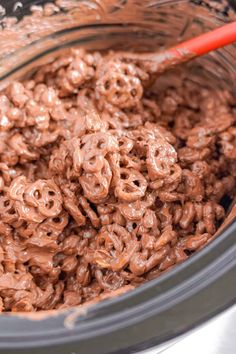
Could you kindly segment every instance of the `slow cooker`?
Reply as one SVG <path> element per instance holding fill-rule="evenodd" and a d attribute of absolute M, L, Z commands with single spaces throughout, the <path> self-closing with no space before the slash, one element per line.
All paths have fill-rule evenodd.
<path fill-rule="evenodd" d="M 59 311 L 44 312 L 35 314 L 13 314 L 4 313 L 0 315 L 0 352 L 5 354 L 10 353 L 35 354 L 39 353 L 80 354 L 136 353 L 152 347 L 160 348 L 234 304 L 236 299 L 235 279 L 236 275 L 236 223 L 233 213 L 220 235 L 206 247 L 182 264 L 134 290 L 115 298 L 109 299 L 94 305 Z M 232 0 L 228 2 L 193 0 L 76 0 L 59 0 L 60 12 L 50 14 L 37 29 L 21 25 L 23 20 L 32 15 L 29 8 L 33 5 L 41 5 L 50 1 L 37 1 L 24 0 L 20 1 L 1 1 L 0 16 L 2 29 L 0 33 L 0 80 L 2 88 L 12 79 L 26 74 L 36 66 L 49 61 L 51 56 L 75 45 L 91 49 L 124 48 L 122 49 L 150 50 L 175 43 L 220 25 L 232 19 L 236 8 L 236 3 Z M 236 66 L 235 68 L 236 46 L 231 46 L 196 61 L 190 65 L 190 71 L 203 74 L 218 85 L 226 85 L 235 91 Z"/>

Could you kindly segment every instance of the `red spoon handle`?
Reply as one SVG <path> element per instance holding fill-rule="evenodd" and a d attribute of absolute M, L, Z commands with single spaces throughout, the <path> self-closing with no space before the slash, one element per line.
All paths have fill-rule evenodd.
<path fill-rule="evenodd" d="M 216 29 L 212 31 L 201 35 L 192 39 L 186 41 L 177 45 L 176 46 L 166 50 L 165 52 L 169 53 L 170 55 L 175 56 L 178 61 L 183 61 L 187 60 L 191 57 L 200 56 L 214 50 L 236 42 L 236 21 L 230 23 Z"/>
<path fill-rule="evenodd" d="M 236 21 L 230 23 L 209 32 L 176 45 L 168 49 L 159 52 L 138 54 L 136 53 L 119 53 L 118 56 L 125 58 L 129 60 L 139 61 L 143 61 L 149 63 L 148 70 L 153 73 L 160 73 L 169 69 L 177 65 L 190 60 L 196 57 L 201 56 L 209 52 L 220 48 L 233 43 L 236 42 Z"/>

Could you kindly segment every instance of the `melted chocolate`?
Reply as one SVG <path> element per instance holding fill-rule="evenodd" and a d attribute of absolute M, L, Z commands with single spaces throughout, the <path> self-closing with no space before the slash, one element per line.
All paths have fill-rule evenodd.
<path fill-rule="evenodd" d="M 182 262 L 213 239 L 219 227 L 225 219 L 225 211 L 222 205 L 222 199 L 235 196 L 236 167 L 236 137 L 235 100 L 227 90 L 201 88 L 184 74 L 177 78 L 174 73 L 169 75 L 165 88 L 159 88 L 158 83 L 153 83 L 153 71 L 148 62 L 129 62 L 120 54 L 87 53 L 83 50 L 73 49 L 71 53 L 37 69 L 31 79 L 12 83 L 0 95 L 0 132 L 1 136 L 0 155 L 0 311 L 33 311 L 59 309 L 97 301 L 133 288 Z"/>

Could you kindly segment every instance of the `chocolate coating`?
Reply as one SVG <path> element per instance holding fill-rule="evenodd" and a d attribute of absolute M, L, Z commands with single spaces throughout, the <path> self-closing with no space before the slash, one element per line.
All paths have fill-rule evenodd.
<path fill-rule="evenodd" d="M 235 197 L 236 175 L 236 125 L 235 100 L 228 91 L 200 88 L 186 76 L 181 76 L 177 85 L 170 81 L 164 90 L 153 84 L 152 74 L 145 64 L 141 67 L 134 63 L 128 63 L 115 54 L 88 53 L 81 49 L 73 49 L 70 54 L 38 69 L 30 80 L 12 83 L 0 96 L 0 311 L 35 311 L 65 308 L 104 298 L 111 293 L 133 288 L 182 262 L 209 242 L 225 219 L 224 200 Z"/>

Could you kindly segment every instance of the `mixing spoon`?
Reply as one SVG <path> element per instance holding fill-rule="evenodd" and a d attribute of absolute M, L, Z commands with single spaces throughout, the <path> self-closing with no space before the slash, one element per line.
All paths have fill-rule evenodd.
<path fill-rule="evenodd" d="M 215 50 L 236 42 L 236 21 L 227 24 L 222 26 L 209 32 L 200 35 L 196 37 L 178 44 L 168 49 L 155 53 L 138 53 L 140 54 L 125 52 L 118 52 L 117 55 L 122 57 L 122 59 L 133 60 L 138 62 L 143 61 L 148 62 L 150 72 L 155 73 L 160 73 L 181 63 L 183 63 L 208 53 Z"/>

